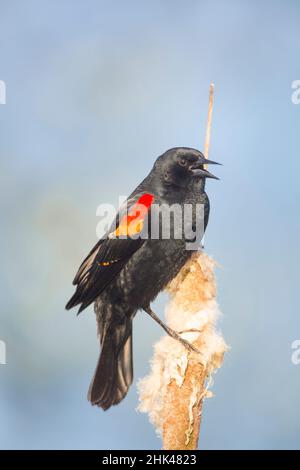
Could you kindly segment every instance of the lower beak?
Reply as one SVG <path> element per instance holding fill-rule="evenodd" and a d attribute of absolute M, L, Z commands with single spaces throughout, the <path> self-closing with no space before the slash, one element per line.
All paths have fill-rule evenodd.
<path fill-rule="evenodd" d="M 191 169 L 193 176 L 198 177 L 206 178 L 210 178 L 218 180 L 220 179 L 214 175 L 207 170 L 206 169 L 194 168 L 195 169 Z"/>

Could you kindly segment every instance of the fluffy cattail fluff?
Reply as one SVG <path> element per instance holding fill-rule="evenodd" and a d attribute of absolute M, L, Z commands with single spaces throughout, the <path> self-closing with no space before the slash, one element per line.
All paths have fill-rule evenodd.
<path fill-rule="evenodd" d="M 138 385 L 140 398 L 139 410 L 148 413 L 151 422 L 157 431 L 162 436 L 164 449 L 172 450 L 179 449 L 193 449 L 197 447 L 203 399 L 212 395 L 208 389 L 210 384 L 210 379 L 214 371 L 221 366 L 227 346 L 221 334 L 216 331 L 216 323 L 220 313 L 216 298 L 216 285 L 214 273 L 215 261 L 203 252 L 196 252 L 168 287 L 170 298 L 166 312 L 167 322 L 170 327 L 179 332 L 186 331 L 181 336 L 197 347 L 200 353 L 189 352 L 181 343 L 168 336 L 163 337 L 154 347 L 154 354 L 151 364 L 151 371 L 149 375 L 140 381 Z M 189 332 L 185 330 L 198 330 Z"/>

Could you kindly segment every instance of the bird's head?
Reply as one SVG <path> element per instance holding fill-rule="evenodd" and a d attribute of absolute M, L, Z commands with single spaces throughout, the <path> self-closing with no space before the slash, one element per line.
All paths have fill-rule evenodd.
<path fill-rule="evenodd" d="M 156 159 L 153 170 L 156 175 L 159 174 L 161 182 L 166 185 L 172 185 L 185 188 L 192 180 L 209 178 L 218 179 L 218 178 L 204 168 L 204 164 L 219 164 L 216 162 L 205 159 L 204 155 L 196 149 L 184 147 L 178 147 L 176 148 L 172 148 Z"/>

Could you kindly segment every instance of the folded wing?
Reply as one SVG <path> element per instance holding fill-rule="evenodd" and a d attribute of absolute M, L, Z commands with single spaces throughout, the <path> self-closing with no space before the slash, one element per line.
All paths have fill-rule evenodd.
<path fill-rule="evenodd" d="M 117 215 L 115 220 L 107 234 L 101 239 L 97 243 L 82 263 L 74 279 L 73 284 L 76 285 L 76 291 L 67 304 L 65 308 L 69 309 L 80 304 L 79 313 L 96 300 L 96 299 L 105 289 L 121 270 L 131 256 L 144 244 L 143 232 L 148 229 L 147 219 L 154 201 L 154 195 L 147 193 L 137 193 L 128 199 Z"/>

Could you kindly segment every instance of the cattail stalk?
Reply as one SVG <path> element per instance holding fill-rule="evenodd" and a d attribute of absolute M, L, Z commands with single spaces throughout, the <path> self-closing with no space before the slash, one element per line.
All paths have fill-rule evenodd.
<path fill-rule="evenodd" d="M 212 395 L 209 389 L 213 372 L 222 365 L 224 353 L 227 347 L 223 338 L 216 330 L 216 324 L 220 313 L 216 299 L 216 284 L 214 272 L 216 262 L 202 251 L 193 254 L 191 258 L 167 287 L 170 297 L 166 311 L 167 323 L 171 328 L 182 333 L 182 337 L 194 345 L 200 353 L 190 352 L 179 342 L 167 336 L 163 337 L 154 347 L 154 354 L 151 364 L 151 373 L 139 382 L 140 401 L 139 410 L 148 413 L 151 422 L 162 437 L 163 449 L 170 450 L 190 450 L 197 449 L 202 412 L 203 399 Z M 210 142 L 214 87 L 211 83 L 205 146 L 205 156 L 208 157 Z"/>

